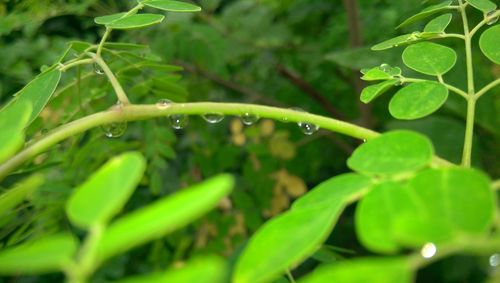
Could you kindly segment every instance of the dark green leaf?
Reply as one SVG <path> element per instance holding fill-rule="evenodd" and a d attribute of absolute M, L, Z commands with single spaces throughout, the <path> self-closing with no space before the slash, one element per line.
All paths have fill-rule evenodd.
<path fill-rule="evenodd" d="M 445 102 L 448 96 L 448 89 L 443 85 L 437 82 L 429 81 L 425 81 L 421 82 L 413 83 L 401 89 L 394 95 L 389 104 L 389 110 L 392 116 L 398 119 L 405 120 L 411 120 L 424 117 L 438 110 Z"/>
<path fill-rule="evenodd" d="M 487 13 L 496 10 L 497 6 L 498 5 L 493 2 L 488 0 L 466 0 L 470 5 L 484 13 Z"/>
<path fill-rule="evenodd" d="M 13 101 L 0 110 L 0 162 L 4 161 L 17 151 L 24 143 L 24 129 L 28 122 L 31 114 L 31 104 L 27 101 Z"/>
<path fill-rule="evenodd" d="M 397 79 L 391 79 L 377 84 L 366 87 L 363 89 L 361 94 L 360 99 L 363 103 L 368 103 L 370 102 L 390 89 L 397 84 L 398 84 L 399 80 Z"/>
<path fill-rule="evenodd" d="M 484 55 L 496 64 L 500 65 L 500 25 L 496 25 L 491 27 L 482 33 L 479 42 L 480 48 Z"/>
<path fill-rule="evenodd" d="M 139 2 L 147 6 L 158 9 L 167 11 L 180 12 L 196 12 L 201 11 L 201 7 L 188 3 L 179 1 L 163 0 L 144 0 L 146 1 L 141 1 Z"/>
<path fill-rule="evenodd" d="M 122 209 L 141 179 L 145 169 L 145 161 L 141 154 L 134 152 L 130 152 L 121 155 L 110 160 L 96 172 L 84 183 L 77 188 L 68 201 L 66 207 L 66 211 L 69 219 L 75 225 L 87 229 L 93 225 L 98 224 L 105 224 Z"/>
<path fill-rule="evenodd" d="M 433 148 L 431 142 L 424 136 L 415 132 L 403 130 L 399 130 L 386 133 L 363 144 L 356 149 L 348 160 L 347 164 L 352 169 L 364 174 L 395 174 L 415 171 L 424 167 L 430 163 L 433 155 Z"/>
<path fill-rule="evenodd" d="M 123 16 L 127 13 L 124 12 L 120 13 L 109 15 L 102 16 L 94 18 L 94 22 L 97 24 L 106 25 L 111 23 L 123 17 Z"/>
<path fill-rule="evenodd" d="M 443 33 L 451 21 L 452 19 L 452 15 L 451 13 L 447 13 L 437 17 L 429 22 L 424 28 L 424 32 L 435 33 Z"/>
<path fill-rule="evenodd" d="M 421 42 L 409 46 L 405 49 L 402 55 L 403 61 L 408 67 L 422 73 L 430 75 L 442 75 L 446 73 L 455 65 L 457 58 L 455 51 L 448 47 L 430 42 Z"/>
<path fill-rule="evenodd" d="M 163 21 L 164 17 L 163 15 L 153 14 L 136 14 L 134 15 L 128 16 L 124 18 L 118 19 L 107 24 L 106 23 L 106 27 L 114 29 L 134 29 L 141 28 L 157 24 Z"/>
<path fill-rule="evenodd" d="M 425 18 L 436 13 L 447 9 L 451 6 L 452 2 L 451 0 L 449 1 L 445 1 L 438 4 L 427 7 L 417 14 L 414 15 L 406 20 L 397 27 L 397 29 L 401 28 L 402 27 Z"/>

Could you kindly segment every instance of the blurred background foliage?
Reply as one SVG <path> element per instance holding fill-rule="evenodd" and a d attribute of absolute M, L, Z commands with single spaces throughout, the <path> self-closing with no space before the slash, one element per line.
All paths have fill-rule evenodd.
<path fill-rule="evenodd" d="M 205 9 L 200 13 L 167 13 L 164 23 L 144 30 L 112 33 L 111 41 L 147 44 L 150 48 L 139 45 L 104 51 L 104 55 L 134 103 L 155 103 L 161 98 L 177 102 L 194 101 L 248 102 L 285 107 L 298 107 L 307 111 L 346 120 L 381 131 L 404 128 L 420 131 L 431 138 L 439 155 L 455 162 L 459 162 L 463 140 L 465 103 L 452 95 L 445 106 L 431 117 L 409 122 L 397 121 L 390 117 L 387 106 L 390 95 L 383 96 L 373 107 L 359 103 L 359 95 L 364 85 L 358 78 L 360 69 L 386 63 L 401 67 L 405 76 L 419 76 L 402 65 L 399 48 L 381 52 L 370 51 L 370 46 L 393 36 L 422 29 L 422 25 L 414 24 L 400 31 L 393 29 L 405 18 L 421 9 L 421 1 L 351 0 L 200 0 L 196 3 Z M 303 135 L 295 124 L 263 119 L 248 127 L 235 117 L 227 117 L 219 124 L 209 124 L 199 117 L 192 117 L 184 130 L 172 130 L 166 118 L 130 123 L 124 136 L 117 139 L 107 139 L 99 128 L 75 137 L 35 159 L 32 164 L 4 181 L 5 188 L 35 170 L 42 170 L 47 180 L 34 197 L 14 214 L 0 220 L 0 245 L 8 246 L 55 231 L 71 229 L 63 213 L 64 203 L 73 188 L 111 157 L 126 150 L 140 150 L 148 159 L 147 173 L 125 210 L 131 210 L 188 185 L 222 172 L 229 172 L 237 176 L 237 185 L 233 194 L 222 202 L 219 208 L 187 228 L 110 261 L 95 275 L 95 282 L 105 282 L 127 275 L 162 269 L 198 254 L 215 253 L 234 259 L 248 237 L 267 219 L 285 210 L 293 200 L 321 181 L 347 171 L 345 161 L 359 141 L 322 131 L 310 136 Z M 135 1 L 93 0 L 1 0 L 0 5 L 0 102 L 4 103 L 36 75 L 42 66 L 56 63 L 72 41 L 97 42 L 104 31 L 93 23 L 93 17 L 119 12 L 131 8 Z M 67 73 L 49 105 L 30 128 L 28 134 L 35 137 L 54 127 L 96 111 L 107 109 L 114 103 L 111 86 L 91 68 L 83 67 Z M 495 178 L 499 177 L 500 100 L 496 89 L 481 100 L 478 107 L 476 141 L 473 163 Z M 353 211 L 349 209 L 343 215 L 327 243 L 308 261 L 293 272 L 299 276 L 321 262 L 328 262 L 367 253 L 358 243 L 352 226 Z M 488 272 L 483 258 L 452 257 L 422 271 L 417 280 L 423 282 L 476 282 Z M 446 82 L 465 88 L 465 66 L 461 41 L 450 39 L 444 42 L 457 50 L 460 62 L 445 77 Z M 477 52 L 474 61 L 477 83 L 480 87 L 500 74 L 500 70 Z M 27 278 L 17 282 L 43 282 L 60 278 L 54 275 L 41 278 Z M 459 19 L 454 17 L 449 30 L 460 30 Z M 470 21 L 477 21 L 483 17 L 478 13 Z M 165 63 L 184 67 L 181 71 Z M 7 277 L 0 282 L 15 282 Z"/>

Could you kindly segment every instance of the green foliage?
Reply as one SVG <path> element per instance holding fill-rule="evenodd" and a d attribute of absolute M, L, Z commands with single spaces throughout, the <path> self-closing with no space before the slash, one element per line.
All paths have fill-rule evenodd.
<path fill-rule="evenodd" d="M 403 61 L 408 67 L 421 73 L 433 76 L 442 75 L 446 73 L 455 65 L 457 57 L 455 51 L 452 49 L 438 44 L 427 42 L 422 42 L 411 45 L 405 49 L 402 55 Z"/>
<path fill-rule="evenodd" d="M 19 101 L 5 106 L 0 111 L 0 127 L 3 129 L 0 133 L 0 160 L 2 162 L 8 158 L 19 149 L 24 141 L 24 129 L 28 122 L 32 111 L 32 105 L 27 101 Z"/>
<path fill-rule="evenodd" d="M 485 56 L 495 63 L 500 65 L 500 49 L 499 45 L 500 41 L 498 35 L 500 31 L 500 25 L 496 25 L 483 32 L 480 38 L 479 45 L 481 49 Z"/>

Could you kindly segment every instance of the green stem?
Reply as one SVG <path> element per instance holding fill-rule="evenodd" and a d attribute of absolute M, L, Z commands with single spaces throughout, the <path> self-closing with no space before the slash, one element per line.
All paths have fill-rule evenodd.
<path fill-rule="evenodd" d="M 100 57 L 101 55 L 102 49 L 106 41 L 112 30 L 111 28 L 106 27 L 105 33 L 103 35 L 99 44 L 97 48 L 96 54 Z"/>
<path fill-rule="evenodd" d="M 289 269 L 287 269 L 286 272 L 286 274 L 288 278 L 290 283 L 296 283 L 295 279 L 294 278 Z"/>
<path fill-rule="evenodd" d="M 476 100 L 486 93 L 487 92 L 493 88 L 500 84 L 500 78 L 491 82 L 487 85 L 477 92 L 475 96 Z"/>
<path fill-rule="evenodd" d="M 467 100 L 467 105 L 466 127 L 464 141 L 464 145 L 462 159 L 462 166 L 470 167 L 471 163 L 471 159 L 473 139 L 473 135 L 475 115 L 475 106 L 476 100 L 472 97 Z"/>
<path fill-rule="evenodd" d="M 469 32 L 469 36 L 472 38 L 479 29 L 494 18 L 499 17 L 500 15 L 500 10 L 495 11 L 497 12 L 491 14 L 487 16 L 480 22 Z"/>
<path fill-rule="evenodd" d="M 70 283 L 83 283 L 87 281 L 88 277 L 92 274 L 96 267 L 96 258 L 97 248 L 100 240 L 105 229 L 104 225 L 100 224 L 95 224 L 97 225 L 92 226 L 88 234 L 82 247 L 79 252 L 78 257 L 77 263 L 71 266 L 72 270 L 70 271 L 71 277 L 68 278 Z"/>
<path fill-rule="evenodd" d="M 74 61 L 65 65 L 63 65 L 58 69 L 63 72 L 71 68 L 79 65 L 90 64 L 94 62 L 94 60 L 90 59 L 84 59 L 80 60 Z"/>
<path fill-rule="evenodd" d="M 106 75 L 114 90 L 119 102 L 120 102 L 124 105 L 130 104 L 130 103 L 126 94 L 121 85 L 109 67 L 100 56 L 97 55 L 92 53 L 89 53 L 95 63 L 97 63 L 102 69 Z"/>

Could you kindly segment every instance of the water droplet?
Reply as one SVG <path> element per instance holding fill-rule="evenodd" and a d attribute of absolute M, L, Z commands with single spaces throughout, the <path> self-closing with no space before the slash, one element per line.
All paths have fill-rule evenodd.
<path fill-rule="evenodd" d="M 170 100 L 166 99 L 160 99 L 156 104 L 157 108 L 161 110 L 167 109 L 171 104 L 172 102 Z"/>
<path fill-rule="evenodd" d="M 496 10 L 492 10 L 494 11 L 491 11 L 486 14 L 486 18 L 489 18 L 489 20 L 485 23 L 488 25 L 492 25 L 496 23 L 499 19 L 500 16 L 498 16 L 490 18 L 493 14 L 497 11 Z"/>
<path fill-rule="evenodd" d="M 386 73 L 390 72 L 392 68 L 391 67 L 389 64 L 384 63 L 380 65 L 379 68 L 382 71 Z"/>
<path fill-rule="evenodd" d="M 399 86 L 403 85 L 403 81 L 401 80 L 397 80 L 394 84 L 394 86 Z"/>
<path fill-rule="evenodd" d="M 116 122 L 108 124 L 102 126 L 101 128 L 103 131 L 106 137 L 111 138 L 117 138 L 123 136 L 127 128 L 127 123 L 123 122 Z"/>
<path fill-rule="evenodd" d="M 422 256 L 423 257 L 429 259 L 427 258 L 432 258 L 436 253 L 437 252 L 437 248 L 435 244 L 428 242 L 430 243 L 426 243 L 422 248 L 420 252 Z"/>
<path fill-rule="evenodd" d="M 103 69 L 96 63 L 94 63 L 93 68 L 94 68 L 94 72 L 99 75 L 103 75 L 104 73 Z"/>
<path fill-rule="evenodd" d="M 245 114 L 241 115 L 241 119 L 243 123 L 244 124 L 248 126 L 252 125 L 256 122 L 258 121 L 259 117 L 256 115 L 249 113 L 243 113 Z"/>
<path fill-rule="evenodd" d="M 171 125 L 172 127 L 173 128 L 177 130 L 182 129 L 186 126 L 187 126 L 189 119 L 188 121 L 188 116 L 183 114 L 173 114 L 168 117 Z"/>
<path fill-rule="evenodd" d="M 219 113 L 208 113 L 204 115 L 202 115 L 202 116 L 204 120 L 211 124 L 215 124 L 220 122 L 224 119 L 224 115 Z"/>
<path fill-rule="evenodd" d="M 409 40 L 414 41 L 420 39 L 421 35 L 421 33 L 417 31 L 416 31 L 412 33 L 408 39 Z"/>
<path fill-rule="evenodd" d="M 318 131 L 319 130 L 319 126 L 315 125 L 315 124 L 303 122 L 299 122 L 298 125 L 300 129 L 301 129 L 303 133 L 307 135 L 311 135 Z"/>
<path fill-rule="evenodd" d="M 362 143 L 366 143 L 367 140 L 365 139 L 361 140 L 364 142 Z"/>
<path fill-rule="evenodd" d="M 500 254 L 496 253 L 492 255 L 489 258 L 489 263 L 491 267 L 496 267 L 500 265 Z"/>

